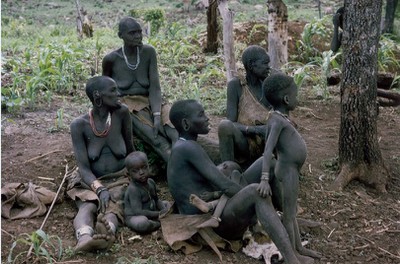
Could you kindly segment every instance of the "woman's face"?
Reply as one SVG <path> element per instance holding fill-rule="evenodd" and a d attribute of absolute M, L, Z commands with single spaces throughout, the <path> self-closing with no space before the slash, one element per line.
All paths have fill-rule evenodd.
<path fill-rule="evenodd" d="M 142 40 L 143 40 L 142 29 L 140 25 L 140 24 L 135 21 L 130 21 L 130 20 L 126 22 L 125 29 L 120 35 L 124 42 L 124 45 L 132 47 L 139 46 L 143 45 Z"/>
<path fill-rule="evenodd" d="M 103 104 L 109 107 L 114 108 L 119 108 L 121 107 L 121 103 L 118 92 L 117 85 L 114 80 L 109 79 L 111 80 L 105 80 L 103 84 L 104 86 L 102 87 L 104 87 L 100 92 L 100 94 Z"/>

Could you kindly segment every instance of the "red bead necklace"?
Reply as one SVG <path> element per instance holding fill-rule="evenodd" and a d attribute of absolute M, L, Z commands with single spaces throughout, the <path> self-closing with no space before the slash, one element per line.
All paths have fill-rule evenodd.
<path fill-rule="evenodd" d="M 92 108 L 89 112 L 89 115 L 90 125 L 94 134 L 98 137 L 106 137 L 108 134 L 110 130 L 111 126 L 111 115 L 109 111 L 106 123 L 106 128 L 102 132 L 98 132 L 96 128 L 93 116 L 93 111 Z"/>

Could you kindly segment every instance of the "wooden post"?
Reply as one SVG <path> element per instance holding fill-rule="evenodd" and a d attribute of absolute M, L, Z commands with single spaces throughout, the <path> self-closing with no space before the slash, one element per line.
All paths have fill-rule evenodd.
<path fill-rule="evenodd" d="M 280 0 L 268 0 L 268 53 L 270 57 L 271 61 L 271 67 L 275 69 L 280 69 L 282 65 L 286 64 L 288 61 L 288 17 L 287 8 L 285 4 Z"/>
<path fill-rule="evenodd" d="M 234 14 L 227 6 L 227 0 L 220 0 L 218 7 L 220 13 L 223 20 L 223 39 L 224 61 L 225 65 L 227 74 L 227 82 L 237 75 L 236 62 L 234 54 L 234 50 L 233 27 L 233 20 Z"/>

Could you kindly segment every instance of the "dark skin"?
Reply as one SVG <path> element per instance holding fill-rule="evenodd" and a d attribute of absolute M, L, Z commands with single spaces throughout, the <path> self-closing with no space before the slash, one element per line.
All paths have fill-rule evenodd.
<path fill-rule="evenodd" d="M 199 134 L 207 134 L 209 131 L 209 120 L 204 111 L 202 105 L 195 101 L 188 100 L 183 102 L 188 107 L 184 110 L 186 113 L 186 117 L 173 119 L 171 118 L 180 135 L 180 140 L 174 145 L 168 166 L 167 174 L 170 191 L 181 214 L 198 214 L 202 212 L 189 202 L 189 198 L 192 193 L 198 196 L 204 192 L 221 191 L 229 197 L 221 215 L 221 221 L 218 227 L 214 229 L 219 235 L 227 239 L 241 239 L 243 234 L 250 224 L 254 223 L 254 217 L 257 217 L 276 245 L 282 254 L 287 263 L 296 264 L 303 263 L 302 259 L 298 259 L 290 243 L 289 237 L 278 216 L 272 205 L 270 197 L 262 198 L 257 190 L 258 184 L 251 184 L 243 188 L 223 175 L 213 163 L 204 150 L 196 141 Z M 181 105 L 172 106 L 170 117 L 172 117 Z"/>
<path fill-rule="evenodd" d="M 130 95 L 139 95 L 148 97 L 152 113 L 160 113 L 162 100 L 157 61 L 157 55 L 154 47 L 142 43 L 143 36 L 140 24 L 132 18 L 128 17 L 120 21 L 118 37 L 124 41 L 123 47 L 113 51 L 105 56 L 102 62 L 103 75 L 113 78 L 116 82 L 121 96 Z M 171 142 L 177 141 L 177 131 L 167 125 L 162 125 L 160 115 L 154 115 L 144 112 L 145 118 L 154 122 L 154 128 L 140 121 L 137 117 L 132 116 L 133 128 L 136 134 L 147 143 L 151 145 L 158 154 L 166 161 L 168 160 Z M 128 67 L 124 58 L 123 50 L 129 63 L 135 65 L 139 61 L 137 69 L 133 70 Z"/>
<path fill-rule="evenodd" d="M 218 128 L 218 134 L 220 145 L 220 153 L 222 161 L 247 160 L 250 155 L 249 145 L 247 139 L 248 135 L 259 135 L 264 137 L 265 125 L 246 126 L 238 122 L 239 110 L 239 102 L 242 95 L 243 88 L 241 82 L 237 77 L 228 82 L 227 95 L 227 120 L 222 120 Z M 269 64 L 270 60 L 266 51 L 260 47 L 248 61 L 244 62 L 246 70 L 246 78 L 250 91 L 254 97 L 258 99 L 260 103 L 269 108 L 269 104 L 263 95 L 261 87 L 264 80 L 269 74 L 270 70 Z"/>
<path fill-rule="evenodd" d="M 134 152 L 132 157 L 128 156 L 126 162 L 126 166 L 131 181 L 125 193 L 124 204 L 125 224 L 134 231 L 143 234 L 150 233 L 156 230 L 161 226 L 159 220 L 160 211 L 167 210 L 166 204 L 159 200 L 157 195 L 156 184 L 152 179 L 148 179 L 150 175 L 147 157 L 145 153 Z"/>
<path fill-rule="evenodd" d="M 333 22 L 334 26 L 333 36 L 331 44 L 331 49 L 333 52 L 337 52 L 339 49 L 341 45 L 342 37 L 342 33 L 339 29 L 339 28 L 343 30 L 343 22 L 344 8 L 342 7 L 338 9 L 333 18 Z"/>
<path fill-rule="evenodd" d="M 126 155 L 134 150 L 131 134 L 132 130 L 129 111 L 126 106 L 122 105 L 119 99 L 117 87 L 115 82 L 111 78 L 103 76 L 104 77 L 97 77 L 96 87 L 90 92 L 93 99 L 93 109 L 92 109 L 94 124 L 97 131 L 104 131 L 108 125 L 106 124 L 109 113 L 111 117 L 111 125 L 108 135 L 104 137 L 99 137 L 95 135 L 89 120 L 89 113 L 74 119 L 70 126 L 73 148 L 77 164 L 83 181 L 89 186 L 97 179 L 102 176 L 111 173 L 117 172 L 124 168 L 124 162 Z M 106 229 L 102 232 L 94 236 L 84 235 L 79 239 L 76 249 L 79 251 L 88 251 L 106 248 L 112 244 L 115 239 L 114 234 L 110 233 L 110 222 L 117 228 L 118 226 L 118 220 L 114 214 L 106 214 L 98 219 L 99 224 Z M 98 194 L 100 202 L 99 209 L 95 202 L 89 202 L 77 201 L 78 213 L 74 220 L 74 227 L 76 231 L 83 226 L 88 226 L 93 227 L 97 214 L 97 209 L 104 213 L 109 203 L 110 195 L 107 189 Z"/>
<path fill-rule="evenodd" d="M 307 151 L 305 143 L 303 139 L 296 129 L 294 125 L 288 118 L 289 112 L 295 109 L 298 103 L 297 97 L 298 89 L 292 78 L 282 74 L 277 74 L 267 78 L 263 85 L 267 96 L 273 93 L 274 99 L 269 100 L 273 106 L 274 110 L 270 115 L 267 122 L 266 137 L 266 143 L 263 158 L 263 163 L 262 171 L 263 175 L 268 175 L 271 169 L 274 168 L 274 174 L 279 184 L 282 201 L 283 216 L 282 221 L 289 235 L 293 248 L 296 248 L 299 254 L 321 259 L 321 255 L 317 252 L 304 248 L 301 243 L 299 230 L 296 218 L 300 171 L 307 157 Z M 267 196 L 272 195 L 268 180 L 262 178 L 259 187 L 260 192 L 262 196 Z M 274 85 L 280 88 L 274 89 L 268 89 Z M 277 158 L 275 163 L 274 153 L 276 153 Z M 285 82 L 284 78 L 290 80 Z M 286 83 L 288 87 L 283 87 Z"/>

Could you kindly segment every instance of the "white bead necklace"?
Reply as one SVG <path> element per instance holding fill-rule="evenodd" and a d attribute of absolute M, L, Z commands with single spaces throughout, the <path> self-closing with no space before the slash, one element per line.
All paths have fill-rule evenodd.
<path fill-rule="evenodd" d="M 126 64 L 128 68 L 134 71 L 135 70 L 138 68 L 140 61 L 139 48 L 137 45 L 137 60 L 136 64 L 130 64 L 128 60 L 124 50 L 124 45 L 122 48 L 122 53 Z"/>

